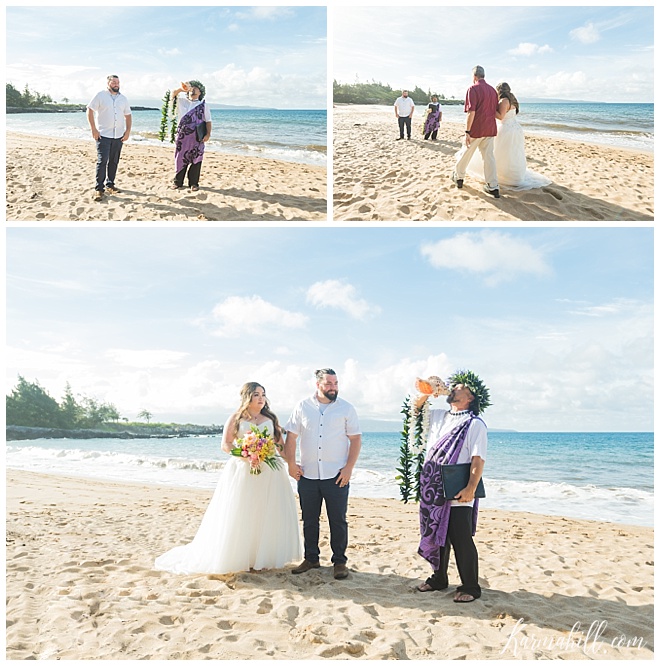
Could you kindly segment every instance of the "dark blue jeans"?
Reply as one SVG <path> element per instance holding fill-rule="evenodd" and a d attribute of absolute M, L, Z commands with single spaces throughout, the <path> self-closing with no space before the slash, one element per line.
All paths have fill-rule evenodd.
<path fill-rule="evenodd" d="M 398 120 L 400 134 L 400 138 L 404 138 L 404 127 L 407 133 L 407 137 L 410 138 L 411 136 L 411 117 L 409 116 L 407 117 L 399 117 Z"/>
<path fill-rule="evenodd" d="M 331 560 L 334 564 L 345 564 L 347 560 L 345 553 L 348 542 L 348 526 L 346 518 L 350 483 L 342 488 L 336 482 L 337 477 L 331 479 L 319 480 L 301 477 L 298 482 L 298 490 L 303 522 L 304 548 L 304 558 L 311 562 L 318 562 L 320 557 L 319 540 L 320 518 L 322 503 L 325 502 L 330 530 L 330 546 L 333 554 Z"/>
<path fill-rule="evenodd" d="M 103 192 L 106 187 L 114 187 L 115 180 L 122 147 L 122 142 L 121 138 L 117 139 L 101 137 L 96 141 L 97 153 L 96 178 L 95 190 Z"/>

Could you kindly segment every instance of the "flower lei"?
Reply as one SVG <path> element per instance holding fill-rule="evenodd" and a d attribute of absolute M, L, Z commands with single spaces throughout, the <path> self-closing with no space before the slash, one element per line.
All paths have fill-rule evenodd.
<path fill-rule="evenodd" d="M 399 466 L 396 470 L 400 473 L 395 477 L 399 483 L 402 500 L 406 504 L 410 499 L 419 503 L 420 495 L 420 476 L 425 457 L 426 445 L 429 430 L 430 412 L 429 401 L 425 401 L 420 409 L 416 409 L 413 396 L 408 395 L 405 400 L 401 411 L 404 416 L 403 422 L 402 439 L 400 450 Z"/>

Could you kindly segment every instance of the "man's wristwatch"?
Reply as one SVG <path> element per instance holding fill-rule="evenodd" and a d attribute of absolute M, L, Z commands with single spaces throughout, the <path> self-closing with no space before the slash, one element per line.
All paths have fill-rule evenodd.
<path fill-rule="evenodd" d="M 471 134 L 470 130 L 466 130 L 465 133 L 469 135 Z"/>

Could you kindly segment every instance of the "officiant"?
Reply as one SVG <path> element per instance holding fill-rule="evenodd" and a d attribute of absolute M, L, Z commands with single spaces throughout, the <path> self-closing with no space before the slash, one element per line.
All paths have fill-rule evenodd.
<path fill-rule="evenodd" d="M 171 188 L 175 190 L 181 189 L 187 172 L 190 191 L 194 192 L 199 190 L 199 182 L 204 152 L 205 144 L 210 138 L 212 126 L 211 117 L 211 112 L 204 100 L 205 94 L 205 88 L 203 84 L 196 80 L 182 82 L 179 88 L 172 92 L 172 99 L 176 106 L 178 118 L 175 153 L 175 165 L 176 173 Z"/>
<path fill-rule="evenodd" d="M 428 411 L 424 420 L 428 425 L 428 430 L 425 461 L 420 478 L 420 524 L 421 538 L 418 552 L 433 567 L 433 574 L 416 589 L 421 592 L 444 590 L 449 587 L 448 568 L 452 546 L 461 583 L 456 590 L 453 601 L 457 603 L 472 602 L 481 596 L 478 568 L 478 553 L 473 538 L 476 528 L 479 499 L 475 497 L 482 476 L 487 450 L 487 426 L 478 415 L 490 405 L 489 391 L 479 377 L 471 371 L 460 371 L 451 376 L 447 384 L 436 377 L 415 381 L 419 394 L 415 399 L 415 408 Z M 444 498 L 441 465 L 458 465 L 465 464 L 465 485 L 460 484 L 453 500 Z M 451 409 L 429 409 L 427 399 L 444 395 Z"/>

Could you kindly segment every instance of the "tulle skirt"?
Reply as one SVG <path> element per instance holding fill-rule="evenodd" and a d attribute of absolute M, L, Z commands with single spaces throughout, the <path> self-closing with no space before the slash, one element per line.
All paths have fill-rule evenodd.
<path fill-rule="evenodd" d="M 261 475 L 249 474 L 249 464 L 237 458 L 230 458 L 223 469 L 216 489 L 193 541 L 185 545 L 176 547 L 155 559 L 155 569 L 181 574 L 200 573 L 222 574 L 241 571 L 280 568 L 289 562 L 301 558 L 301 540 L 295 499 L 284 463 L 276 471 L 263 464 Z"/>
<path fill-rule="evenodd" d="M 507 189 L 522 190 L 537 188 L 551 184 L 550 179 L 527 168 L 524 140 L 524 133 L 517 119 L 513 118 L 504 120 L 500 125 L 494 141 L 494 152 L 499 186 Z M 485 181 L 483 160 L 479 151 L 475 151 L 467 169 L 467 173 L 482 181 Z"/>

